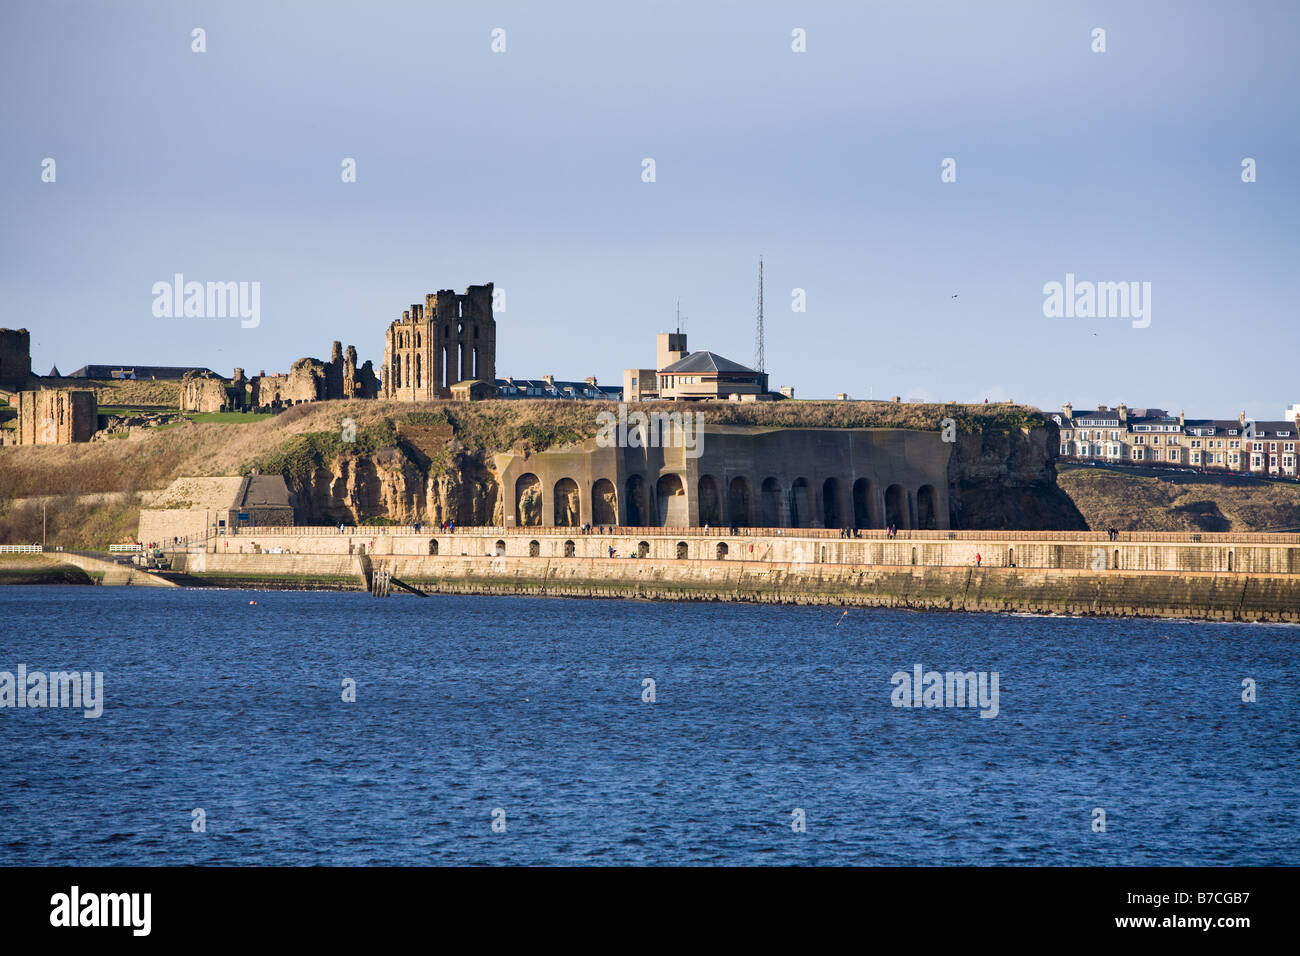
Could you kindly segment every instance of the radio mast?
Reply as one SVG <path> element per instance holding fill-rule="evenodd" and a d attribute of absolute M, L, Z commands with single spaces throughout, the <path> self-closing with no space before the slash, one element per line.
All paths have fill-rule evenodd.
<path fill-rule="evenodd" d="M 755 348 L 755 363 L 756 371 L 765 372 L 764 326 L 763 305 L 763 261 L 760 255 L 759 281 L 758 290 Z"/>

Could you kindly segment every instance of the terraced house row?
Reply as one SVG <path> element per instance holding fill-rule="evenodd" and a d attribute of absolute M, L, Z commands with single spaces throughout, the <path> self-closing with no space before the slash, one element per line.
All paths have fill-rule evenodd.
<path fill-rule="evenodd" d="M 1201 468 L 1262 475 L 1297 476 L 1297 437 L 1300 406 L 1292 405 L 1283 421 L 1254 421 L 1241 414 L 1235 419 L 1191 419 L 1156 408 L 1129 408 L 1126 404 L 1076 412 L 1068 402 L 1053 417 L 1060 429 L 1060 457 L 1067 459 L 1137 463 L 1145 465 Z"/>

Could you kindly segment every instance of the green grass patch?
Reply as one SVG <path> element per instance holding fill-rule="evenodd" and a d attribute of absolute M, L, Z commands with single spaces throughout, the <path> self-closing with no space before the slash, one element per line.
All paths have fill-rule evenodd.
<path fill-rule="evenodd" d="M 211 412 L 207 413 L 187 413 L 186 417 L 191 421 L 200 424 L 249 424 L 266 420 L 276 416 L 270 413 Z"/>

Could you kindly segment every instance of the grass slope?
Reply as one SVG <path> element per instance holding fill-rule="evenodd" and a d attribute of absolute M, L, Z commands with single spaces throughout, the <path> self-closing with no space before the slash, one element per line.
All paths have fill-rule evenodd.
<path fill-rule="evenodd" d="M 1271 531 L 1300 527 L 1300 486 L 1284 483 L 1259 481 L 1245 483 L 1198 476 L 1143 477 L 1108 470 L 1058 467 L 1058 484 L 1071 498 L 1094 531 L 1112 527 L 1122 530 L 1159 531 Z"/>

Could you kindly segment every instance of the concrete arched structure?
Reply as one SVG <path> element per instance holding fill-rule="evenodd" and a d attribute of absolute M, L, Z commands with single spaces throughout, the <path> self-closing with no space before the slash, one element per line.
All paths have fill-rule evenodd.
<path fill-rule="evenodd" d="M 498 520 L 509 528 L 536 522 L 536 499 L 541 499 L 541 525 L 563 524 L 567 520 L 563 493 L 557 506 L 556 486 L 567 480 L 576 484 L 581 501 L 579 525 L 660 526 L 836 527 L 882 528 L 890 522 L 905 530 L 924 525 L 946 530 L 950 522 L 948 463 L 952 446 L 941 442 L 937 433 L 890 429 L 754 428 L 747 426 L 704 426 L 696 457 L 670 445 L 632 447 L 598 445 L 595 439 L 525 455 L 515 454 L 501 464 Z M 463 523 L 489 523 L 495 512 L 485 505 Z M 892 517 L 887 514 L 885 489 L 897 486 L 891 493 Z M 535 498 L 532 479 L 541 481 Z M 430 378 L 430 364 L 425 362 L 425 379 Z M 684 494 L 675 494 L 678 480 Z"/>

